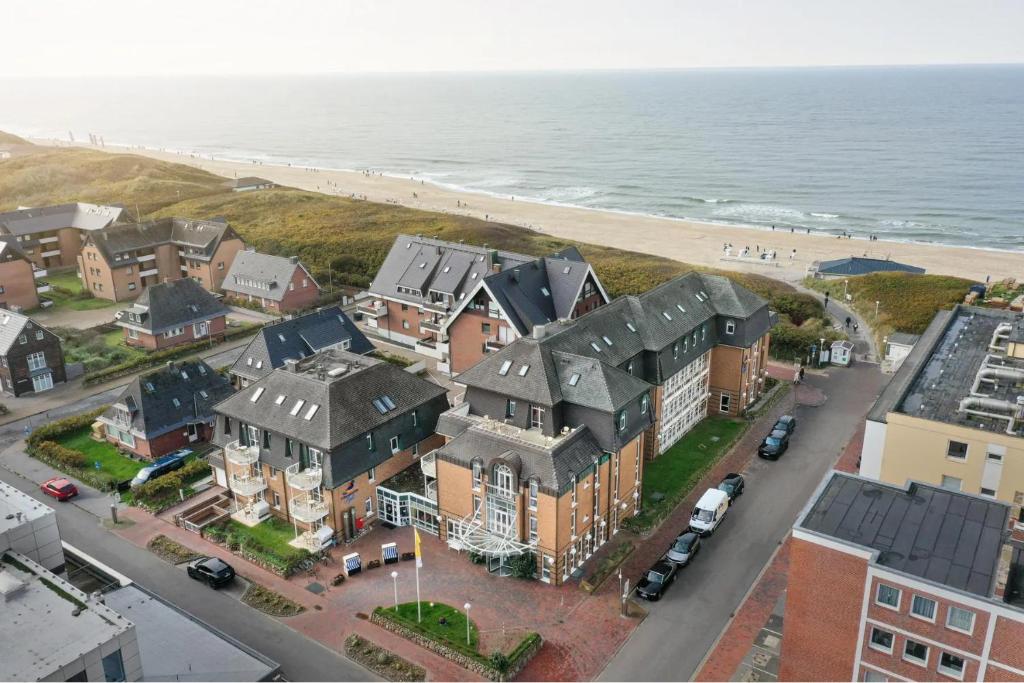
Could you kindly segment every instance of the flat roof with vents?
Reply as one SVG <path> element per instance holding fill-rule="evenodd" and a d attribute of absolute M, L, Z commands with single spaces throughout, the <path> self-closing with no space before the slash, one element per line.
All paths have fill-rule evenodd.
<path fill-rule="evenodd" d="M 879 552 L 874 563 L 955 589 L 986 597 L 991 596 L 1000 555 L 1007 529 L 1009 506 L 1001 502 L 921 483 L 914 482 L 903 488 L 833 470 L 829 475 L 796 527 Z"/>

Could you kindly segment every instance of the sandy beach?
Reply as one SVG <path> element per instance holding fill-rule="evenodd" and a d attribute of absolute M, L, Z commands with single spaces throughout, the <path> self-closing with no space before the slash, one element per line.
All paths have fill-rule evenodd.
<path fill-rule="evenodd" d="M 928 273 L 952 275 L 984 281 L 989 276 L 993 281 L 1008 277 L 1024 278 L 1024 253 L 1003 250 L 840 238 L 835 236 L 697 222 L 556 205 L 476 193 L 454 191 L 417 180 L 356 172 L 238 162 L 135 147 L 129 149 L 108 146 L 101 151 L 134 154 L 195 166 L 227 178 L 258 176 L 282 185 L 334 195 L 362 197 L 369 201 L 395 203 L 419 209 L 464 215 L 521 226 L 565 239 L 658 255 L 692 264 L 758 273 L 792 282 L 802 279 L 814 261 L 856 256 L 889 259 L 925 268 Z M 758 259 L 758 250 L 774 250 L 778 256 L 773 262 Z M 67 144 L 47 140 L 34 140 L 37 144 Z M 743 247 L 749 247 L 750 256 L 738 257 Z M 724 244 L 732 244 L 731 256 L 725 255 Z"/>

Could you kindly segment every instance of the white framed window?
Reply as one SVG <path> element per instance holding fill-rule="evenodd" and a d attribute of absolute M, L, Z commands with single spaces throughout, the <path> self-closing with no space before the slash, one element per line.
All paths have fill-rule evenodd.
<path fill-rule="evenodd" d="M 937 606 L 936 601 L 919 595 L 913 595 L 912 602 L 910 608 L 911 615 L 931 622 L 935 621 L 936 608 Z"/>
<path fill-rule="evenodd" d="M 573 474 L 570 481 L 571 485 L 571 505 L 574 509 L 577 504 L 577 476 Z M 572 526 L 575 528 L 575 525 Z"/>
<path fill-rule="evenodd" d="M 867 683 L 886 683 L 890 680 L 888 677 L 880 673 L 869 668 L 864 668 L 864 672 L 861 680 Z"/>
<path fill-rule="evenodd" d="M 968 444 L 950 439 L 947 446 L 947 457 L 954 460 L 960 461 L 964 461 L 967 459 L 968 451 Z"/>
<path fill-rule="evenodd" d="M 869 644 L 870 648 L 889 654 L 893 652 L 894 637 L 893 633 L 876 627 L 872 627 Z"/>
<path fill-rule="evenodd" d="M 626 421 L 627 415 L 625 410 L 619 412 L 618 426 L 618 430 L 621 432 L 625 431 L 626 427 Z"/>
<path fill-rule="evenodd" d="M 390 440 L 390 447 L 392 454 L 396 453 L 400 450 L 399 445 L 399 436 L 393 436 Z"/>
<path fill-rule="evenodd" d="M 957 491 L 962 491 L 962 479 L 944 474 L 941 481 L 941 487 L 948 490 Z"/>
<path fill-rule="evenodd" d="M 375 467 L 371 467 L 368 471 L 368 480 L 371 482 L 375 481 Z"/>
<path fill-rule="evenodd" d="M 495 486 L 500 490 L 507 493 L 511 493 L 513 489 L 513 475 L 511 470 L 507 465 L 501 464 L 496 466 L 494 470 Z"/>
<path fill-rule="evenodd" d="M 904 646 L 902 658 L 906 661 L 923 666 L 927 666 L 927 662 L 929 649 L 927 645 L 908 639 L 904 642 Z"/>
<path fill-rule="evenodd" d="M 506 408 L 506 417 L 511 418 L 515 416 L 516 410 L 516 401 L 511 399 L 507 399 Z"/>
<path fill-rule="evenodd" d="M 364 502 L 364 509 L 366 517 L 372 517 L 374 514 L 373 502 L 372 498 L 367 497 Z"/>
<path fill-rule="evenodd" d="M 542 560 L 542 567 L 540 580 L 546 583 L 550 583 L 552 574 L 554 569 L 555 560 L 553 556 L 547 555 L 543 555 Z"/>
<path fill-rule="evenodd" d="M 898 589 L 879 582 L 877 586 L 875 600 L 876 604 L 895 610 L 899 609 L 901 601 L 901 591 Z"/>
<path fill-rule="evenodd" d="M 731 320 L 726 322 L 725 331 L 726 334 L 731 335 L 735 333 L 735 322 Z"/>
<path fill-rule="evenodd" d="M 43 340 L 44 336 L 44 334 L 42 330 L 37 330 L 35 334 L 36 341 L 37 340 Z"/>
<path fill-rule="evenodd" d="M 531 479 L 529 482 L 529 509 L 536 510 L 538 506 L 539 485 L 537 479 Z"/>
<path fill-rule="evenodd" d="M 474 460 L 472 463 L 472 488 L 475 490 L 479 490 L 481 486 L 482 472 L 482 462 Z"/>
<path fill-rule="evenodd" d="M 719 409 L 721 413 L 728 413 L 730 410 L 731 401 L 731 397 L 727 394 L 722 393 L 720 397 L 720 405 Z"/>
<path fill-rule="evenodd" d="M 964 675 L 965 663 L 964 659 L 960 656 L 945 652 L 941 652 L 938 664 L 937 671 L 947 676 L 960 680 L 962 680 Z"/>
<path fill-rule="evenodd" d="M 538 541 L 539 537 L 538 526 L 538 520 L 536 515 L 531 514 L 529 518 L 529 538 L 530 542 L 534 542 Z"/>
<path fill-rule="evenodd" d="M 649 396 L 645 394 L 641 399 L 641 405 L 640 409 L 641 415 L 647 415 L 649 408 Z"/>
<path fill-rule="evenodd" d="M 531 428 L 540 428 L 543 426 L 544 414 L 544 409 L 535 406 L 531 406 L 531 420 L 530 424 Z"/>
<path fill-rule="evenodd" d="M 367 434 L 367 444 L 368 450 L 373 451 L 374 449 L 374 440 L 372 432 Z"/>
<path fill-rule="evenodd" d="M 949 606 L 947 612 L 946 624 L 947 628 L 970 635 L 973 633 L 975 614 L 969 610 L 954 606 Z"/>
<path fill-rule="evenodd" d="M 40 351 L 28 355 L 26 358 L 29 370 L 34 371 L 46 368 L 45 353 Z"/>

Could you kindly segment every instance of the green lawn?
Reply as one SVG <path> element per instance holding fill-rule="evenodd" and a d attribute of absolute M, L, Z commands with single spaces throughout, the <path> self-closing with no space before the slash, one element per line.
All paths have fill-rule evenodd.
<path fill-rule="evenodd" d="M 666 452 L 644 465 L 641 514 L 634 518 L 632 524 L 643 527 L 657 519 L 684 497 L 711 465 L 717 461 L 744 431 L 747 423 L 741 420 L 715 416 L 710 416 L 696 426 Z M 653 499 L 656 493 L 665 496 L 660 502 Z"/>
<path fill-rule="evenodd" d="M 83 290 L 81 281 L 74 270 L 70 270 L 59 273 L 51 273 L 42 279 L 53 287 L 51 291 L 43 295 L 55 303 L 52 309 L 67 308 L 80 311 L 93 310 L 115 307 L 119 304 L 108 300 L 86 296 Z"/>
<path fill-rule="evenodd" d="M 231 534 L 239 538 L 244 543 L 246 539 L 252 539 L 260 545 L 286 555 L 294 554 L 297 550 L 287 544 L 295 538 L 295 531 L 292 525 L 276 517 L 272 516 L 254 527 L 250 527 L 231 519 L 227 525 Z"/>
<path fill-rule="evenodd" d="M 437 640 L 462 648 L 466 648 L 466 617 L 463 611 L 442 603 L 433 603 L 421 601 L 422 620 L 417 624 L 417 606 L 415 602 L 398 604 L 397 618 Z M 476 625 L 470 621 L 470 648 L 477 652 L 479 636 Z M 394 605 L 379 608 L 392 615 L 396 615 Z M 445 622 L 442 626 L 440 622 L 443 617 Z"/>
<path fill-rule="evenodd" d="M 91 437 L 91 428 L 86 428 L 59 440 L 60 444 L 68 448 L 79 451 L 85 455 L 91 467 L 96 467 L 93 463 L 99 462 L 101 471 L 109 474 L 117 481 L 132 479 L 143 466 L 142 462 L 136 461 L 121 455 L 114 446 L 106 442 L 96 442 Z"/>

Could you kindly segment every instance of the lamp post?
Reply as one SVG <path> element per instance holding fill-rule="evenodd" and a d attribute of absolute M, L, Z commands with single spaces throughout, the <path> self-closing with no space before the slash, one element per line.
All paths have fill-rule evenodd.
<path fill-rule="evenodd" d="M 879 311 L 880 301 L 876 300 L 875 316 L 875 320 L 877 323 L 877 319 Z"/>
<path fill-rule="evenodd" d="M 844 300 L 848 300 L 848 292 L 847 294 L 848 288 L 848 280 L 844 280 Z"/>
<path fill-rule="evenodd" d="M 394 589 L 394 593 L 395 611 L 398 612 L 398 604 L 397 583 L 398 571 L 391 571 L 391 577 L 393 580 Z"/>
<path fill-rule="evenodd" d="M 466 631 L 467 645 L 471 645 L 470 628 L 470 620 L 469 616 L 471 605 L 468 601 L 464 604 L 464 608 L 466 613 Z"/>

